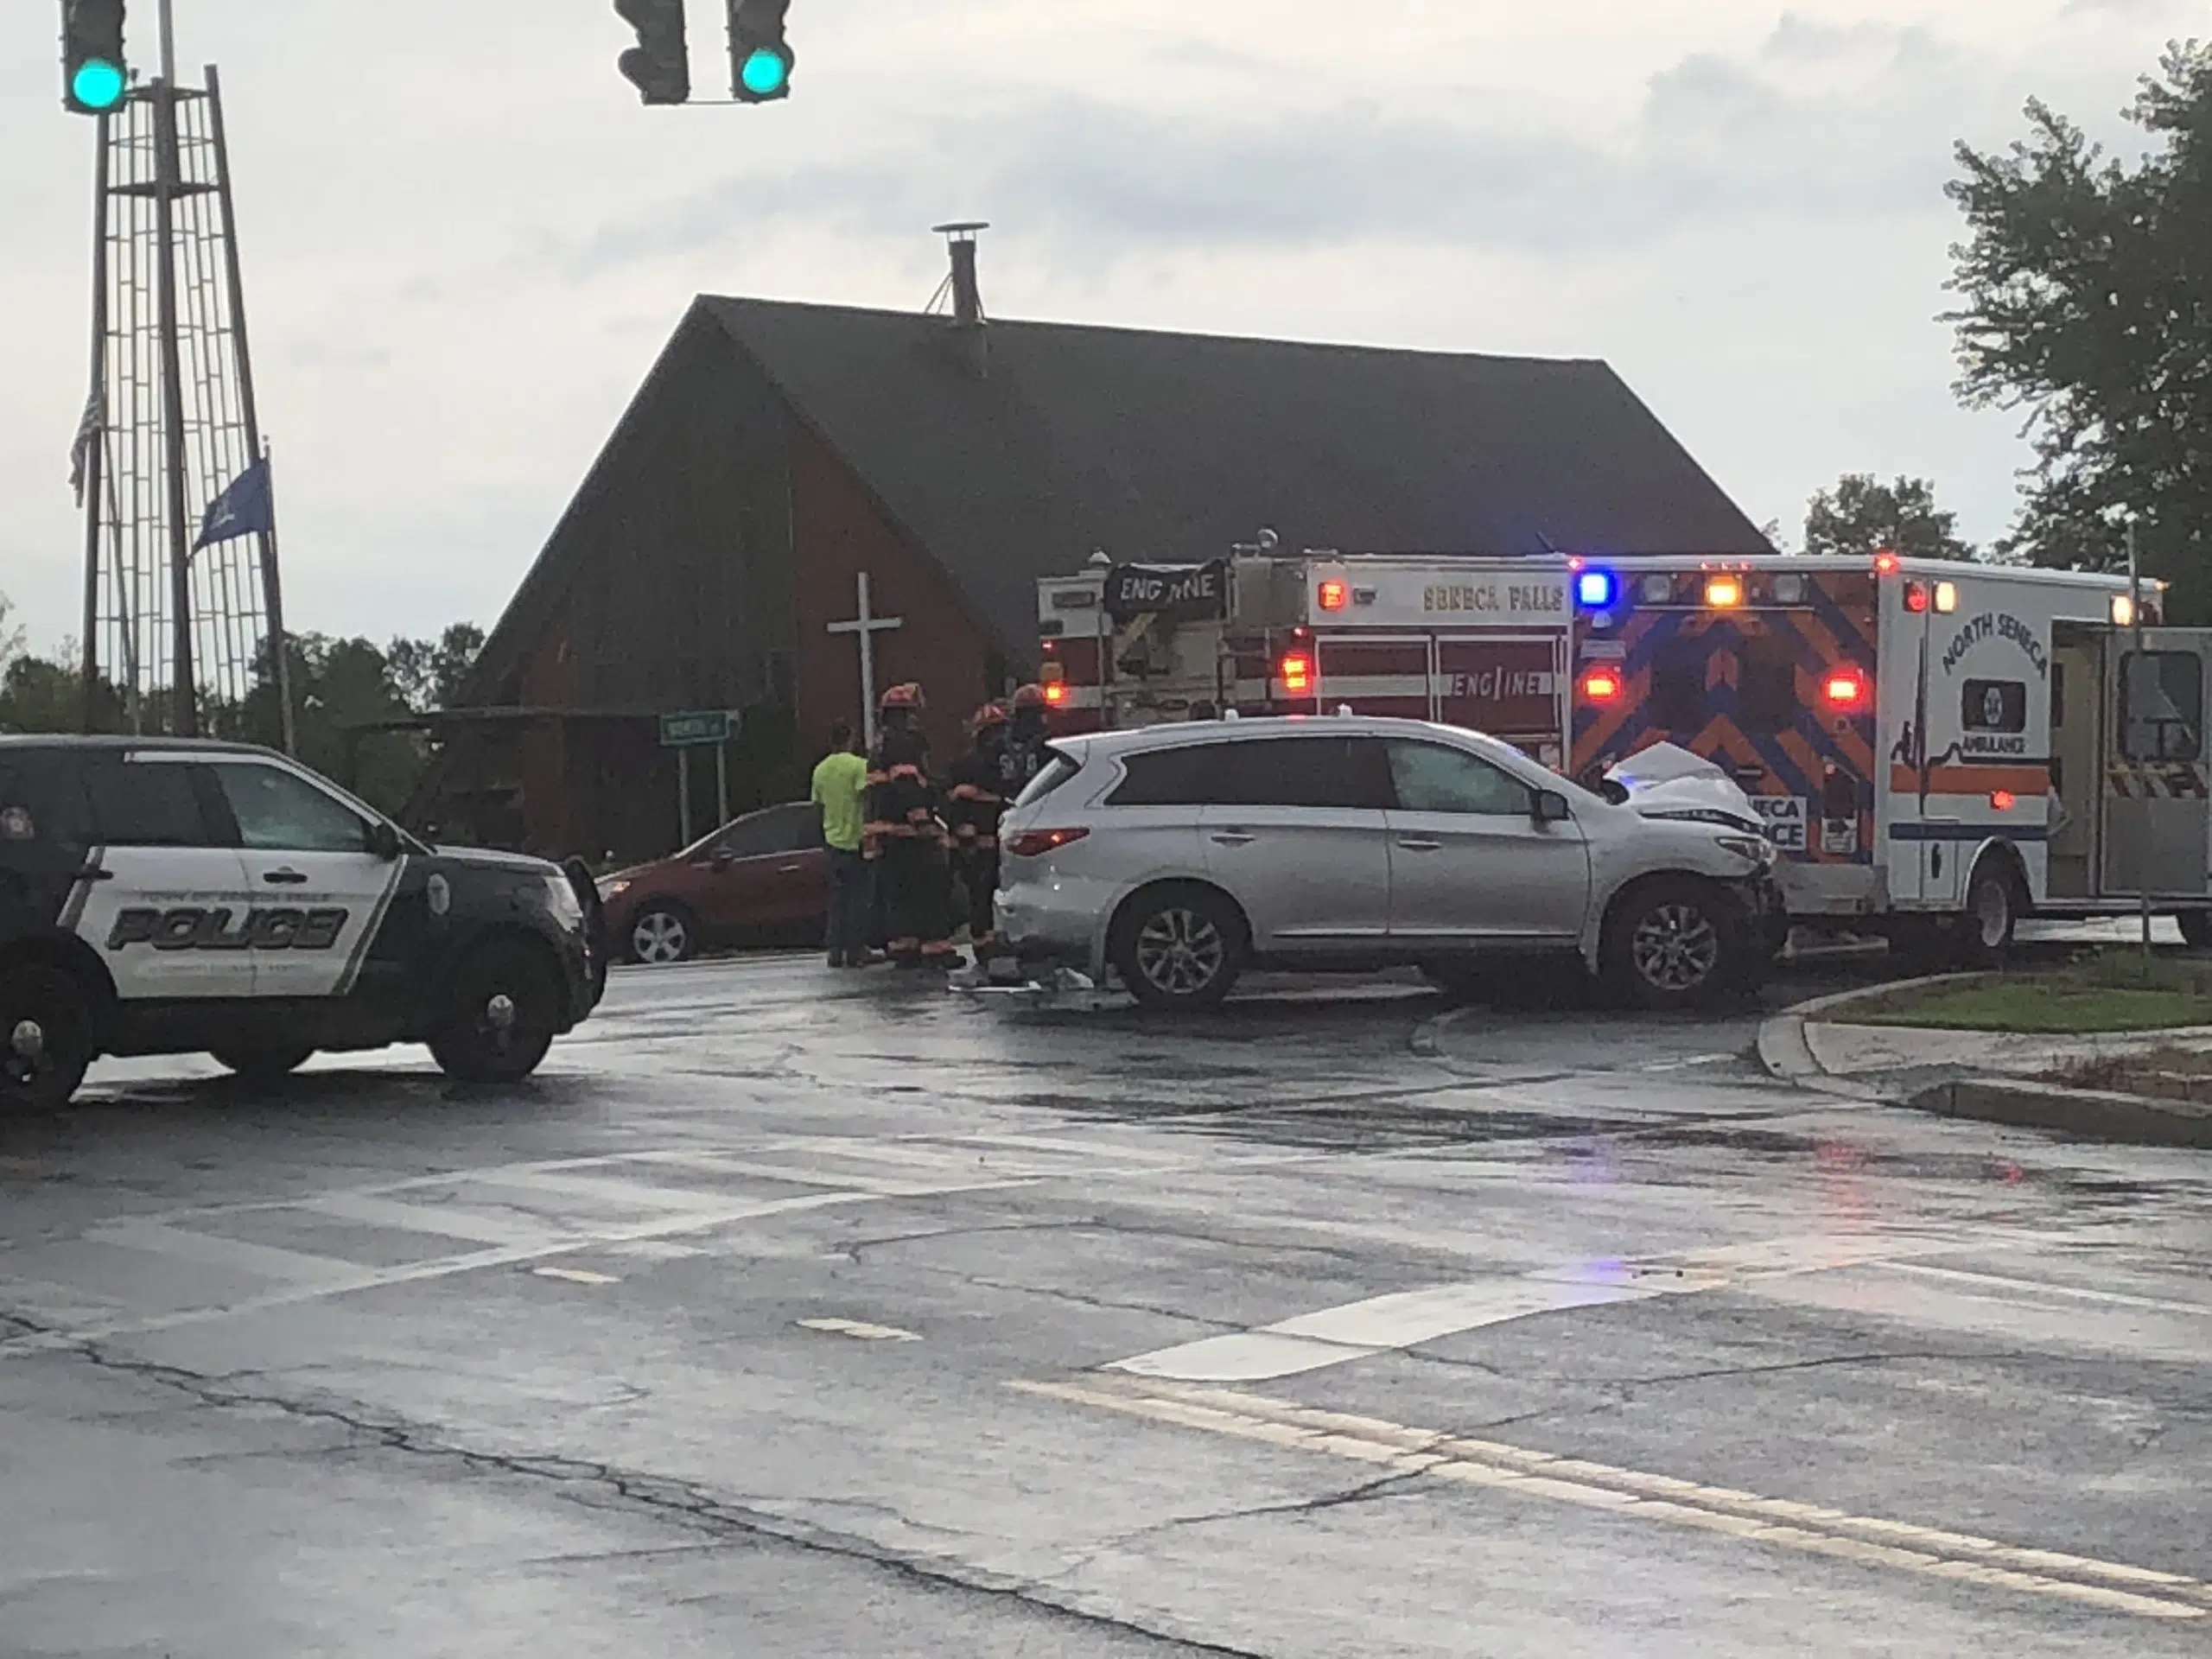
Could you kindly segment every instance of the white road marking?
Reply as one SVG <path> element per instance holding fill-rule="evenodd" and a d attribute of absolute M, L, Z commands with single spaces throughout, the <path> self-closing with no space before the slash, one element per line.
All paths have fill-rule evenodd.
<path fill-rule="evenodd" d="M 822 1332 L 842 1335 L 864 1341 L 918 1342 L 923 1339 L 918 1334 L 893 1327 L 836 1318 L 812 1318 L 795 1321 L 801 1327 Z"/>
<path fill-rule="evenodd" d="M 1789 1236 L 1688 1253 L 1642 1263 L 1596 1262 L 1373 1297 L 1243 1332 L 1206 1338 L 1114 1362 L 1107 1370 L 1192 1382 L 1257 1382 L 1290 1376 L 1412 1347 L 1463 1332 L 1542 1314 L 1717 1290 L 1756 1279 L 1827 1271 L 1917 1253 L 1967 1248 L 1966 1241 L 1893 1235 Z"/>
<path fill-rule="evenodd" d="M 583 1269 L 540 1266 L 532 1270 L 535 1276 L 594 1287 L 611 1285 L 620 1282 L 619 1277 Z"/>
<path fill-rule="evenodd" d="M 1081 1383 L 1016 1381 L 1007 1386 L 1024 1393 L 1299 1452 L 1338 1457 L 1424 1478 L 1574 1504 L 1626 1519 L 1694 1529 L 1749 1541 L 1944 1580 L 2031 1593 L 2142 1618 L 2193 1622 L 2212 1614 L 2212 1585 L 2171 1573 L 2033 1548 L 1725 1488 L 1226 1390 L 1094 1376 Z"/>
<path fill-rule="evenodd" d="M 137 1250 L 213 1269 L 288 1283 L 340 1284 L 359 1273 L 356 1264 L 335 1258 L 296 1252 L 147 1221 L 125 1221 L 99 1227 L 85 1235 L 91 1243 Z"/>
<path fill-rule="evenodd" d="M 1659 1074 L 1699 1068 L 1734 1060 L 1738 1057 L 1731 1052 L 1717 1052 L 1647 1065 L 1634 1069 L 1642 1074 Z"/>
<path fill-rule="evenodd" d="M 331 1192 L 302 1200 L 298 1207 L 317 1214 L 378 1228 L 495 1245 L 520 1246 L 550 1244 L 563 1235 L 556 1229 L 528 1225 L 512 1219 L 449 1204 L 411 1204 L 365 1192 Z"/>
<path fill-rule="evenodd" d="M 2212 1304 L 2159 1299 L 2044 1281 L 2034 1281 L 1916 1262 L 1897 1262 L 1882 1264 L 1891 1271 L 1919 1274 L 1958 1283 L 1978 1286 L 2026 1297 L 2046 1296 L 2113 1306 L 2212 1318 Z"/>

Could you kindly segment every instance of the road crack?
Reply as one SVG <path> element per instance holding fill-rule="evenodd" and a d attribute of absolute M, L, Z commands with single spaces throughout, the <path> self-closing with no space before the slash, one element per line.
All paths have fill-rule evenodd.
<path fill-rule="evenodd" d="M 1157 1629 L 1046 1593 L 1050 1580 L 1020 1579 L 940 1558 L 899 1551 L 714 1492 L 700 1484 L 600 1461 L 556 1454 L 493 1452 L 467 1446 L 431 1427 L 354 1402 L 304 1398 L 228 1385 L 224 1378 L 117 1353 L 95 1342 L 64 1336 L 16 1315 L 0 1313 L 0 1320 L 49 1345 L 43 1352 L 172 1390 L 213 1411 L 275 1410 L 294 1419 L 341 1427 L 359 1443 L 351 1450 L 373 1450 L 450 1465 L 472 1473 L 548 1484 L 580 1503 L 643 1513 L 717 1537 L 752 1539 L 868 1564 L 932 1590 L 965 1592 L 1016 1602 L 1047 1615 L 1222 1659 L 1267 1659 L 1263 1655 Z M 901 1518 L 902 1524 L 942 1532 Z M 331 1455 L 306 1449 L 302 1456 Z"/>

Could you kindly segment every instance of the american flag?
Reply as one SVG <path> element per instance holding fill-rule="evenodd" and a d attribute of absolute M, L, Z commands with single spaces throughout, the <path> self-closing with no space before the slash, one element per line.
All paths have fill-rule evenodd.
<path fill-rule="evenodd" d="M 71 484 L 78 506 L 83 506 L 92 453 L 105 429 L 104 391 L 95 391 L 88 399 L 71 452 Z"/>

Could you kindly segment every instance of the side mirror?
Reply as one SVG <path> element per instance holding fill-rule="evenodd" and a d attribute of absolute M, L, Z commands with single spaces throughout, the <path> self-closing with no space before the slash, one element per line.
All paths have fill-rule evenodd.
<path fill-rule="evenodd" d="M 397 831 L 389 823 L 378 821 L 371 829 L 369 838 L 370 849 L 376 857 L 386 862 L 397 861 L 404 849 Z"/>
<path fill-rule="evenodd" d="M 1570 804 L 1564 795 L 1555 791 L 1540 790 L 1534 795 L 1533 815 L 1537 823 L 1548 824 L 1570 821 L 1573 816 Z"/>

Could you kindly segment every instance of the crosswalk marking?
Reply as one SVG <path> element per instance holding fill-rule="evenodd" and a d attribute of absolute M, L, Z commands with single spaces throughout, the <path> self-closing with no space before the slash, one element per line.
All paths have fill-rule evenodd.
<path fill-rule="evenodd" d="M 359 1273 L 358 1266 L 345 1260 L 297 1252 L 152 1222 L 129 1221 L 99 1227 L 86 1236 L 92 1243 L 146 1252 L 219 1271 L 283 1282 L 340 1285 Z"/>
<path fill-rule="evenodd" d="M 1641 1262 L 1594 1261 L 1376 1296 L 1276 1322 L 1251 1331 L 1208 1337 L 1114 1362 L 1108 1370 L 1185 1382 L 1262 1382 L 1313 1371 L 1536 1315 L 1715 1291 L 1766 1279 L 1827 1271 L 1967 1247 L 1964 1239 L 1911 1235 L 1794 1236 L 1694 1251 Z"/>
<path fill-rule="evenodd" d="M 1242 1391 L 1095 1375 L 1080 1382 L 1017 1381 L 1007 1385 L 1019 1392 L 1291 1451 L 1349 1459 L 1415 1477 L 1576 1505 L 1627 1520 L 1698 1529 L 1758 1544 L 1958 1582 L 2046 1597 L 2107 1611 L 2166 1621 L 2197 1621 L 2212 1615 L 2212 1586 L 2183 1575 L 2001 1541 L 1523 1448 L 1325 1410 Z"/>
<path fill-rule="evenodd" d="M 412 1204 L 365 1192 L 336 1192 L 318 1195 L 302 1201 L 300 1207 L 319 1215 L 391 1230 L 497 1245 L 525 1246 L 551 1243 L 562 1236 L 556 1231 L 450 1204 Z"/>

